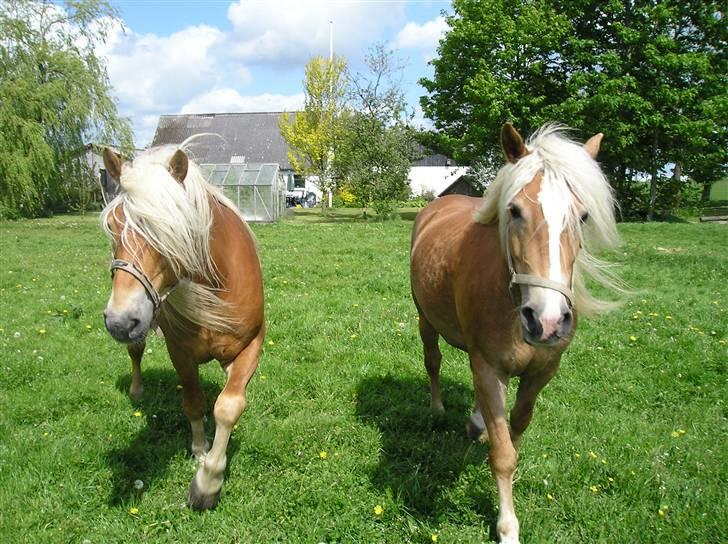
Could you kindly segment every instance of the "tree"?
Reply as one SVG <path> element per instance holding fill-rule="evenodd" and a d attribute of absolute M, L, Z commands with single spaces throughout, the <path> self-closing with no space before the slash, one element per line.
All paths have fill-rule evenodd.
<path fill-rule="evenodd" d="M 460 160 L 495 156 L 499 124 L 508 120 L 529 131 L 546 121 L 558 121 L 576 128 L 584 136 L 603 131 L 605 139 L 599 159 L 617 191 L 624 212 L 653 214 L 658 191 L 672 165 L 680 163 L 684 173 L 708 185 L 725 173 L 728 162 L 728 111 L 725 12 L 716 0 L 613 0 L 606 2 L 595 0 L 530 0 L 454 0 L 455 14 L 447 19 L 451 29 L 440 44 L 434 79 L 422 81 L 429 94 L 421 99 L 425 113 L 434 120 L 440 141 Z M 647 196 L 636 203 L 632 196 L 650 179 Z"/>
<path fill-rule="evenodd" d="M 304 85 L 305 102 L 303 111 L 292 114 L 284 113 L 279 126 L 280 132 L 289 147 L 288 155 L 294 170 L 317 178 L 317 185 L 324 194 L 336 188 L 333 173 L 333 154 L 341 134 L 342 118 L 347 98 L 347 83 L 345 78 L 346 62 L 342 57 L 335 57 L 331 60 L 325 60 L 320 55 L 311 59 L 306 66 Z M 322 213 L 325 209 L 325 198 L 321 198 Z"/>
<path fill-rule="evenodd" d="M 365 59 L 367 73 L 349 74 L 350 88 L 350 103 L 354 111 L 345 118 L 345 126 L 336 156 L 336 163 L 339 176 L 347 180 L 352 192 L 364 207 L 364 216 L 370 204 L 382 218 L 393 211 L 395 201 L 408 196 L 409 188 L 407 178 L 411 163 L 415 156 L 416 146 L 414 130 L 408 125 L 412 115 L 407 114 L 405 97 L 400 84 L 402 69 L 392 53 L 379 43 L 371 49 Z"/>
<path fill-rule="evenodd" d="M 116 11 L 103 0 L 70 0 L 62 7 L 48 1 L 7 0 L 0 5 L 0 102 L 0 216 L 31 216 L 43 212 L 68 210 L 75 203 L 73 197 L 76 181 L 86 172 L 85 144 L 91 140 L 115 143 L 125 149 L 131 148 L 131 131 L 127 120 L 119 118 L 104 65 L 94 52 L 95 46 L 105 39 L 111 24 L 117 21 Z"/>

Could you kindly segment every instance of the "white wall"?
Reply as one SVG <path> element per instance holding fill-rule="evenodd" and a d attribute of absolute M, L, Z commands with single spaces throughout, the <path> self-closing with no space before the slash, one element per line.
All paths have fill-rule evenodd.
<path fill-rule="evenodd" d="M 410 168 L 408 177 L 411 189 L 414 196 L 418 196 L 428 191 L 437 196 L 459 178 L 467 172 L 468 167 L 459 166 L 417 166 Z"/>

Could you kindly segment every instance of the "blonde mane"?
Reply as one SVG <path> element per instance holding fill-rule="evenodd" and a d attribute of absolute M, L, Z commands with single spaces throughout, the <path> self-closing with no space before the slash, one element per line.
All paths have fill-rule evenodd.
<path fill-rule="evenodd" d="M 236 206 L 216 188 L 205 181 L 197 165 L 189 160 L 187 176 L 180 184 L 168 173 L 168 164 L 174 153 L 185 146 L 190 140 L 178 146 L 167 146 L 151 149 L 136 158 L 133 163 L 124 165 L 119 181 L 120 193 L 103 210 L 100 217 L 102 228 L 112 238 L 108 220 L 118 206 L 122 207 L 126 219 L 120 234 L 120 240 L 126 250 L 133 254 L 138 250 L 130 242 L 132 233 L 139 235 L 169 263 L 179 282 L 177 288 L 169 294 L 161 310 L 173 324 L 183 326 L 186 321 L 217 331 L 230 331 L 229 306 L 218 295 L 222 288 L 217 268 L 211 256 L 210 237 L 215 205 L 227 207 L 240 216 Z"/>
<path fill-rule="evenodd" d="M 529 153 L 514 163 L 508 163 L 500 169 L 494 181 L 488 188 L 483 198 L 483 204 L 475 211 L 474 220 L 484 224 L 498 222 L 501 245 L 505 247 L 506 240 L 507 208 L 514 197 L 541 171 L 545 179 L 573 196 L 566 223 L 573 237 L 579 240 L 581 248 L 574 267 L 573 278 L 576 310 L 587 316 L 614 308 L 618 303 L 600 300 L 592 296 L 586 286 L 586 279 L 591 278 L 604 287 L 619 293 L 625 292 L 619 280 L 611 270 L 613 266 L 595 257 L 593 253 L 601 249 L 614 248 L 620 243 L 614 213 L 616 204 L 611 186 L 597 163 L 580 144 L 569 139 L 565 134 L 565 127 L 549 124 L 542 127 L 525 142 Z M 575 204 L 578 200 L 590 218 L 583 226 Z"/>

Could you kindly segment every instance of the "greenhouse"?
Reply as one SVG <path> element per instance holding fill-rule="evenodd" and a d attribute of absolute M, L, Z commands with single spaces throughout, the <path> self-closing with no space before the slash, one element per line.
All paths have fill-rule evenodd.
<path fill-rule="evenodd" d="M 238 208 L 246 221 L 253 222 L 274 222 L 285 212 L 286 185 L 277 163 L 260 163 L 234 164 L 201 164 L 200 169 L 207 182 L 218 187 Z"/>

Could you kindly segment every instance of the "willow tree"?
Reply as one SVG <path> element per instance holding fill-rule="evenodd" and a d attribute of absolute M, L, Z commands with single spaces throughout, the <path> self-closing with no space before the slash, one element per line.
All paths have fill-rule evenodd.
<path fill-rule="evenodd" d="M 0 145 L 0 217 L 32 216 L 43 212 L 70 210 L 78 196 L 80 178 L 89 172 L 84 156 L 85 144 L 94 141 L 116 144 L 123 148 L 131 148 L 131 132 L 128 121 L 119 118 L 104 63 L 96 55 L 95 48 L 105 40 L 112 25 L 118 22 L 116 11 L 104 0 L 82 0 L 68 1 L 61 5 L 48 1 L 26 0 L 4 0 L 0 5 Z"/>
<path fill-rule="evenodd" d="M 346 61 L 341 57 L 334 56 L 331 60 L 318 56 L 308 62 L 305 69 L 304 92 L 305 97 L 304 110 L 294 114 L 284 113 L 279 126 L 282 136 L 289 146 L 288 155 L 294 170 L 316 179 L 317 186 L 325 194 L 335 188 L 335 181 L 333 169 L 334 151 L 341 134 L 342 120 L 347 98 Z M 321 198 L 322 212 L 325 208 L 325 199 Z"/>

